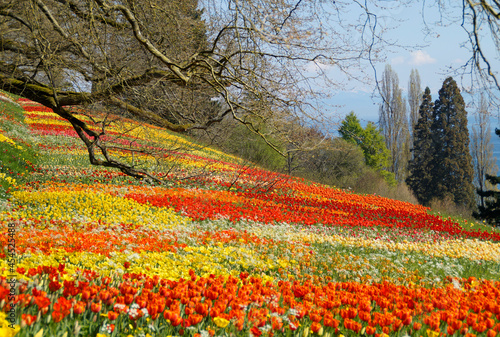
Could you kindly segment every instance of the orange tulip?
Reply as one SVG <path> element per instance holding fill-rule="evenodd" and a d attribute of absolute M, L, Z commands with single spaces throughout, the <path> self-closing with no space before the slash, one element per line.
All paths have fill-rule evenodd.
<path fill-rule="evenodd" d="M 64 315 L 64 313 L 57 311 L 53 311 L 52 314 L 52 320 L 57 323 L 61 321 L 66 315 Z"/>
<path fill-rule="evenodd" d="M 311 331 L 314 333 L 318 333 L 322 327 L 320 323 L 318 322 L 313 322 L 311 326 Z"/>
<path fill-rule="evenodd" d="M 199 314 L 203 316 L 207 316 L 208 314 L 208 305 L 206 303 L 202 303 L 200 302 L 196 304 L 195 311 Z"/>
<path fill-rule="evenodd" d="M 367 335 L 371 335 L 375 334 L 376 330 L 376 328 L 371 326 L 367 326 L 365 332 Z"/>
<path fill-rule="evenodd" d="M 91 311 L 95 313 L 96 313 L 100 312 L 102 307 L 102 303 L 100 302 L 94 302 L 92 303 L 91 304 Z"/>
<path fill-rule="evenodd" d="M 182 318 L 176 313 L 171 313 L 169 319 L 171 323 L 173 326 L 177 326 L 181 324 L 182 322 Z"/>
<path fill-rule="evenodd" d="M 107 314 L 109 320 L 111 321 L 117 319 L 119 315 L 119 313 L 113 311 L 109 311 Z"/>
<path fill-rule="evenodd" d="M 192 314 L 188 317 L 188 321 L 191 326 L 196 325 L 199 323 L 203 320 L 203 316 L 198 314 Z"/>
<path fill-rule="evenodd" d="M 111 293 L 108 291 L 104 290 L 99 293 L 99 296 L 100 300 L 105 301 L 106 301 L 111 298 Z"/>
<path fill-rule="evenodd" d="M 21 316 L 22 322 L 28 326 L 32 325 L 36 320 L 37 318 L 37 316 L 28 314 L 22 314 Z"/>
<path fill-rule="evenodd" d="M 73 307 L 73 312 L 76 314 L 82 314 L 86 309 L 86 303 L 81 301 L 76 302 Z"/>
<path fill-rule="evenodd" d="M 487 336 L 488 337 L 496 337 L 497 333 L 497 332 L 491 329 L 489 331 L 488 329 Z"/>

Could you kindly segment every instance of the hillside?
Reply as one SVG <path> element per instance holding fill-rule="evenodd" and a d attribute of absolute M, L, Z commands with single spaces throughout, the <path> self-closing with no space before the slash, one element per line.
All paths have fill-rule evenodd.
<path fill-rule="evenodd" d="M 168 178 L 169 184 L 159 185 L 135 180 L 118 171 L 91 166 L 84 147 L 69 124 L 38 104 L 21 98 L 11 97 L 0 102 L 0 244 L 0 307 L 6 315 L 0 314 L 0 336 L 283 336 L 351 336 L 355 335 L 428 336 L 471 334 L 492 337 L 500 332 L 500 233 L 480 224 L 440 217 L 424 207 L 371 195 L 357 195 L 347 191 L 260 169 L 237 158 L 152 126 L 142 133 L 132 120 L 126 121 L 127 135 L 117 129 L 108 135 L 117 141 L 165 150 L 168 165 L 153 173 Z"/>

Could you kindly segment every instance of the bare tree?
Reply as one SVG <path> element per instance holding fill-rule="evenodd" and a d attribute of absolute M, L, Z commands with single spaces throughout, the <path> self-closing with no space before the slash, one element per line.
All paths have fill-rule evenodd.
<path fill-rule="evenodd" d="M 472 0 L 454 1 L 438 0 L 437 3 L 440 15 L 440 19 L 437 25 L 438 28 L 444 25 L 450 25 L 461 26 L 466 33 L 467 37 L 462 46 L 470 51 L 470 58 L 457 67 L 453 67 L 449 69 L 449 73 L 462 80 L 462 84 L 468 91 L 484 92 L 490 103 L 498 106 L 500 103 L 500 97 L 498 94 L 500 87 L 500 72 L 498 60 L 498 50 L 500 50 L 500 2 L 496 0 L 484 0 L 478 1 Z M 432 32 L 432 25 L 425 22 L 427 29 Z M 423 0 L 423 7 L 428 4 Z"/>
<path fill-rule="evenodd" d="M 243 1 L 239 0 L 205 1 L 197 5 L 197 1 L 165 0 L 140 1 L 136 0 L 5 0 L 0 3 L 0 89 L 27 97 L 52 109 L 55 113 L 69 121 L 87 148 L 91 164 L 117 168 L 135 177 L 149 176 L 160 181 L 146 171 L 146 167 L 114 156 L 105 136 L 112 120 L 105 114 L 90 113 L 92 122 L 77 113 L 74 106 L 93 107 L 102 112 L 110 112 L 119 116 L 127 115 L 175 132 L 206 129 L 226 118 L 235 119 L 266 140 L 268 131 L 274 134 L 287 131 L 279 120 L 309 119 L 309 125 L 321 125 L 319 110 L 315 110 L 320 77 L 330 90 L 338 84 L 327 79 L 324 68 L 333 68 L 352 78 L 361 61 L 373 57 L 381 40 L 372 14 L 364 2 L 338 1 L 327 3 L 322 1 L 276 0 Z M 357 13 L 352 21 L 341 18 L 345 12 Z M 258 123 L 267 123 L 267 132 L 262 132 Z M 275 150 L 285 155 L 280 149 L 267 141 Z M 146 154 L 144 149 L 128 149 Z M 193 105 L 185 105 L 187 97 Z"/>
<path fill-rule="evenodd" d="M 386 65 L 380 84 L 380 92 L 383 100 L 379 110 L 379 125 L 385 138 L 386 145 L 391 154 L 391 163 L 389 171 L 394 173 L 397 181 L 400 182 L 404 181 L 407 175 L 410 150 L 409 142 L 410 138 L 406 106 L 406 101 L 402 97 L 397 74 L 390 65 Z"/>
<path fill-rule="evenodd" d="M 496 163 L 496 159 L 493 155 L 493 145 L 491 141 L 491 133 L 492 133 L 489 121 L 490 115 L 488 108 L 488 103 L 484 95 L 481 95 L 480 105 L 475 118 L 475 123 L 472 128 L 471 147 L 471 152 L 474 169 L 474 182 L 477 190 L 482 192 L 496 188 L 496 186 L 492 186 L 486 179 L 486 175 L 496 175 L 498 170 Z M 478 196 L 479 198 L 478 202 L 481 207 L 485 207 L 484 196 Z"/>
<path fill-rule="evenodd" d="M 417 69 L 412 69 L 409 80 L 408 85 L 408 103 L 409 107 L 410 135 L 410 144 L 413 144 L 413 134 L 416 123 L 417 124 L 419 117 L 419 112 L 421 101 L 422 103 L 423 92 L 421 88 L 421 82 L 419 73 Z"/>
<path fill-rule="evenodd" d="M 495 0 L 485 0 L 479 1 L 463 0 L 463 17 L 462 26 L 467 32 L 469 36 L 469 40 L 472 54 L 468 64 L 470 64 L 476 72 L 477 77 L 482 81 L 483 87 L 490 89 L 493 85 L 496 89 L 500 89 L 499 69 L 495 69 L 495 63 L 497 59 L 497 53 L 500 48 L 500 3 Z M 495 47 L 493 51 L 489 52 L 485 45 L 491 42 Z"/>

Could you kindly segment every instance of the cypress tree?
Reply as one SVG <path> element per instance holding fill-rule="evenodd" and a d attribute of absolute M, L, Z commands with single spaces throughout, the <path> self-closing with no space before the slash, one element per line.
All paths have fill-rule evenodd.
<path fill-rule="evenodd" d="M 433 196 L 432 181 L 432 161 L 434 153 L 434 146 L 431 131 L 431 127 L 433 123 L 433 104 L 430 89 L 426 87 L 418 113 L 419 117 L 413 131 L 413 158 L 409 163 L 409 169 L 410 173 L 406 182 L 417 198 L 419 202 L 424 205 L 428 205 Z"/>
<path fill-rule="evenodd" d="M 451 198 L 456 205 L 463 206 L 470 208 L 474 207 L 473 167 L 469 147 L 469 134 L 467 126 L 467 114 L 464 101 L 459 89 L 453 78 L 449 77 L 443 83 L 443 85 L 439 92 L 439 98 L 435 101 L 434 108 L 434 121 L 431 128 L 433 136 L 434 150 L 434 155 L 431 172 L 433 177 L 433 181 L 431 185 L 434 190 L 434 197 L 440 199 Z"/>

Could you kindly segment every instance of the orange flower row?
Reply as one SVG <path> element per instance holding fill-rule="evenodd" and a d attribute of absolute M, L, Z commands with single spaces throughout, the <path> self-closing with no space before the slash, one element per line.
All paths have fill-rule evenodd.
<path fill-rule="evenodd" d="M 109 320 L 114 322 L 121 314 L 133 322 L 147 314 L 152 320 L 164 320 L 169 324 L 180 329 L 206 322 L 217 325 L 229 322 L 238 330 L 250 329 L 255 336 L 266 324 L 278 332 L 287 329 L 295 330 L 301 325 L 311 324 L 311 331 L 316 332 L 323 328 L 338 332 L 351 331 L 358 334 L 363 328 L 368 335 L 427 329 L 438 332 L 443 330 L 450 334 L 471 332 L 478 333 L 487 332 L 490 336 L 500 332 L 500 282 L 469 280 L 452 280 L 443 288 L 413 288 L 386 283 L 368 285 L 354 282 L 346 283 L 329 283 L 323 286 L 315 285 L 310 281 L 303 283 L 284 281 L 264 284 L 259 277 L 251 277 L 246 273 L 240 274 L 240 278 L 211 276 L 207 278 L 196 276 L 194 272 L 190 272 L 190 279 L 174 281 L 134 274 L 126 274 L 121 284 L 109 277 L 99 278 L 93 272 L 84 272 L 88 280 L 60 282 L 64 272 L 64 264 L 58 267 L 37 267 L 24 272 L 31 276 L 40 275 L 49 279 L 47 289 L 41 290 L 21 285 L 13 302 L 21 306 L 26 324 L 33 320 L 32 313 L 39 311 L 44 315 L 51 313 L 53 321 L 60 322 L 72 312 L 77 315 L 90 311 L 95 313 L 104 312 Z M 3 277 L 0 289 L 0 302 L 5 303 L 4 308 L 10 308 L 6 281 Z M 49 298 L 58 298 L 52 302 Z"/>

